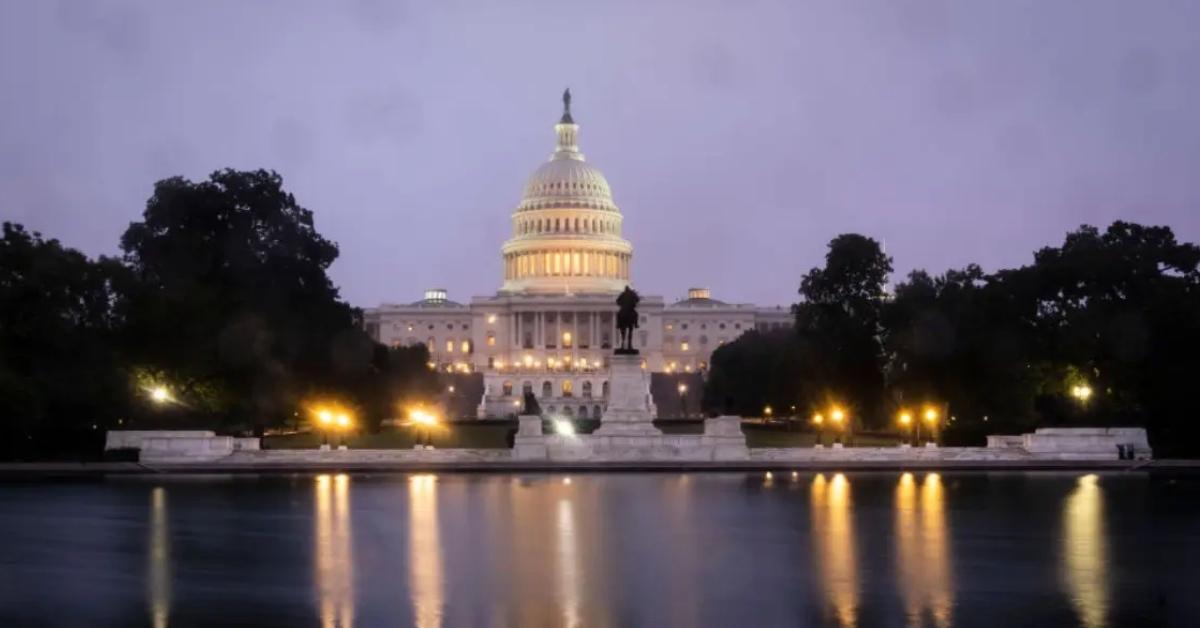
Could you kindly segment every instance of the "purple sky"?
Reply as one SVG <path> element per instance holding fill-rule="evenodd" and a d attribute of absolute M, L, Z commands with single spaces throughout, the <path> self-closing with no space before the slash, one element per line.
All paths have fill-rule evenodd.
<path fill-rule="evenodd" d="M 1067 229 L 1121 218 L 1172 226 L 1181 240 L 1200 241 L 1200 2 L 1104 0 L 784 1 L 393 2 L 69 2 L 0 0 L 0 218 L 24 223 L 90 254 L 115 253 L 120 232 L 139 216 L 154 181 L 177 173 L 196 180 L 221 167 L 274 169 L 343 253 L 331 271 L 347 299 L 359 306 L 418 299 L 424 286 L 445 286 L 456 300 L 493 292 L 501 282 L 499 251 L 526 176 L 551 153 L 562 88 L 571 86 L 583 151 L 608 177 L 634 247 L 635 283 L 642 291 L 678 299 L 689 285 L 709 285 L 717 298 L 766 304 L 791 304 L 802 273 L 820 262 L 829 238 L 853 230 L 883 240 L 900 273 L 919 266 L 937 272 L 976 261 L 989 270 L 1027 262 L 1035 248 L 1060 241 Z"/>

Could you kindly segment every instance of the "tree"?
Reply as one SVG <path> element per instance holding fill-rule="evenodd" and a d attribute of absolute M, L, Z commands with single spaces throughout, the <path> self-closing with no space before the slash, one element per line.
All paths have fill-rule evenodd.
<path fill-rule="evenodd" d="M 114 325 L 115 282 L 119 281 L 124 269 L 113 259 L 93 261 L 76 251 L 6 221 L 0 241 L 0 457 L 39 457 L 66 451 L 99 450 L 94 439 L 115 422 L 125 407 L 125 386 L 112 345 Z"/>
<path fill-rule="evenodd" d="M 312 390 L 366 371 L 371 357 L 371 343 L 356 324 L 353 310 L 341 300 L 326 272 L 339 253 L 337 247 L 315 231 L 312 214 L 282 189 L 282 178 L 274 172 L 222 170 L 199 183 L 176 177 L 157 182 L 140 222 L 131 223 L 120 242 L 133 278 L 127 287 L 124 338 L 137 367 L 159 374 L 177 390 L 185 406 L 208 420 L 217 418 L 229 423 L 280 424 Z"/>
<path fill-rule="evenodd" d="M 807 373 L 815 391 L 813 399 L 831 399 L 853 408 L 856 418 L 879 425 L 882 405 L 884 356 L 881 344 L 881 316 L 887 279 L 892 270 L 892 261 L 874 239 L 857 234 L 843 234 L 830 241 L 824 268 L 812 268 L 803 278 L 800 289 L 801 302 L 794 306 L 796 332 L 802 345 L 808 348 L 815 361 L 808 366 Z"/>

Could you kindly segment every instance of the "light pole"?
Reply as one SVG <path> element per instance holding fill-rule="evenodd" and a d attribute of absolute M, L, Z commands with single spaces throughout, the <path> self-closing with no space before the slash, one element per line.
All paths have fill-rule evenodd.
<path fill-rule="evenodd" d="M 813 425 L 816 427 L 817 435 L 817 439 L 816 439 L 818 446 L 823 444 L 824 417 L 820 412 L 813 414 L 812 421 Z"/>
<path fill-rule="evenodd" d="M 931 438 L 930 442 L 937 444 L 938 432 L 937 428 L 938 426 L 939 414 L 936 408 L 928 406 L 924 409 L 923 416 L 924 420 L 928 425 L 931 433 L 930 438 Z"/>
<path fill-rule="evenodd" d="M 830 419 L 839 433 L 835 438 L 835 442 L 841 443 L 842 438 L 840 432 L 844 430 L 846 418 L 845 412 L 840 407 L 834 406 L 830 412 Z"/>
<path fill-rule="evenodd" d="M 688 387 L 685 383 L 680 383 L 677 388 L 680 398 L 682 418 L 687 418 L 687 404 L 686 395 Z"/>
<path fill-rule="evenodd" d="M 913 418 L 911 413 L 906 410 L 902 410 L 898 416 L 898 420 L 904 433 L 904 437 L 905 441 L 911 443 L 912 437 Z"/>
<path fill-rule="evenodd" d="M 316 415 L 318 424 L 318 429 L 321 433 L 322 437 L 322 446 L 326 449 L 329 445 L 329 431 L 335 423 L 335 418 L 332 412 L 326 409 L 322 409 L 317 411 Z"/>

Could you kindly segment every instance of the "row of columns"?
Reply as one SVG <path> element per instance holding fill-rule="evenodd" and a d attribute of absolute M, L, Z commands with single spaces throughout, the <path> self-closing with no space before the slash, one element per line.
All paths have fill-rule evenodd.
<path fill-rule="evenodd" d="M 554 250 L 507 254 L 504 261 L 505 275 L 506 280 L 534 277 L 567 276 L 578 276 L 628 279 L 631 259 L 630 254 L 571 250 Z"/>

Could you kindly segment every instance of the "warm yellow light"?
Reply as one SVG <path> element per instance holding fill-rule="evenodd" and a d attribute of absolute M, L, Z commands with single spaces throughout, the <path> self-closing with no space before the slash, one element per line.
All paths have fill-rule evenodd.
<path fill-rule="evenodd" d="M 681 395 L 682 394 L 686 393 L 687 389 L 687 385 L 682 383 L 678 385 L 678 391 Z"/>
<path fill-rule="evenodd" d="M 938 418 L 938 413 L 936 409 L 932 408 L 926 408 L 924 412 L 924 417 L 927 422 L 935 422 Z"/>
<path fill-rule="evenodd" d="M 566 436 L 572 436 L 576 433 L 573 424 L 568 420 L 554 420 L 554 426 L 556 434 Z"/>
<path fill-rule="evenodd" d="M 524 363 L 527 367 L 532 365 L 533 361 L 533 359 L 531 355 L 526 354 L 523 358 Z"/>
<path fill-rule="evenodd" d="M 326 409 L 322 409 L 317 411 L 317 417 L 320 423 L 324 425 L 328 425 L 334 423 L 334 416 L 332 412 Z"/>
<path fill-rule="evenodd" d="M 492 324 L 496 322 L 497 318 L 495 314 L 492 314 L 487 316 L 487 323 Z"/>
<path fill-rule="evenodd" d="M 410 421 L 415 424 L 432 426 L 436 424 L 437 420 L 435 416 L 420 408 L 412 408 L 409 412 Z"/>
<path fill-rule="evenodd" d="M 817 425 L 823 424 L 824 418 L 822 414 L 817 413 L 812 416 L 812 422 Z"/>
<path fill-rule="evenodd" d="M 912 416 L 910 412 L 904 411 L 899 414 L 899 421 L 902 425 L 907 426 L 912 423 Z"/>
<path fill-rule="evenodd" d="M 155 386 L 149 390 L 151 400 L 157 403 L 166 403 L 171 401 L 171 396 L 166 387 L 159 385 L 161 386 Z"/>
<path fill-rule="evenodd" d="M 352 422 L 349 416 L 343 413 L 338 415 L 336 420 L 338 427 L 346 428 L 350 426 Z"/>
<path fill-rule="evenodd" d="M 521 406 L 521 402 L 518 400 L 514 400 L 513 402 L 513 406 L 515 407 L 519 407 Z"/>
<path fill-rule="evenodd" d="M 1074 397 L 1081 401 L 1086 401 L 1093 395 L 1093 389 L 1087 383 L 1082 385 L 1077 385 L 1073 387 L 1071 392 Z"/>
<path fill-rule="evenodd" d="M 834 408 L 831 412 L 831 417 L 832 421 L 836 423 L 840 423 L 845 417 L 844 411 L 839 408 Z"/>

